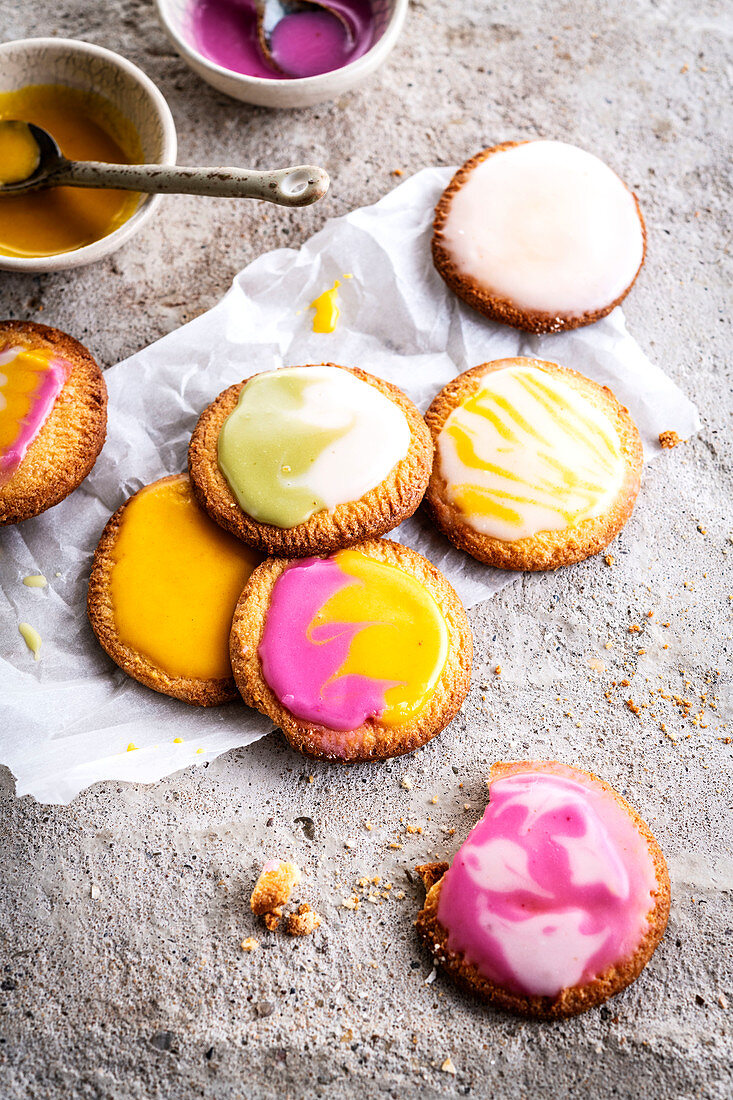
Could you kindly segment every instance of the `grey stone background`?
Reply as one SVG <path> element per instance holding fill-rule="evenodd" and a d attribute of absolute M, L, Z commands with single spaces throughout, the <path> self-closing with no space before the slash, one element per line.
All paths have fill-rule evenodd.
<path fill-rule="evenodd" d="M 292 213 L 256 204 L 169 197 L 153 222 L 120 253 L 93 268 L 39 278 L 0 274 L 0 314 L 57 324 L 87 343 L 107 366 L 215 304 L 237 271 L 264 250 L 300 243 L 332 216 L 377 199 L 395 184 L 394 171 L 460 162 L 481 147 L 511 138 L 545 136 L 582 144 L 609 162 L 639 194 L 651 238 L 647 266 L 625 306 L 630 328 L 643 347 L 700 404 L 702 433 L 648 467 L 637 510 L 612 549 L 613 566 L 597 558 L 556 574 L 519 576 L 510 588 L 472 613 L 476 644 L 475 682 L 463 712 L 445 733 L 416 755 L 382 765 L 344 768 L 308 763 L 275 736 L 149 787 L 100 783 L 64 809 L 15 798 L 11 774 L 0 771 L 0 1097 L 416 1097 L 730 1097 L 731 1091 L 732 926 L 730 601 L 732 597 L 729 267 L 724 259 L 729 199 L 725 171 L 726 126 L 730 134 L 729 33 L 721 2 L 672 0 L 416 1 L 391 61 L 364 88 L 322 108 L 273 113 L 232 102 L 199 81 L 167 45 L 148 0 L 1 0 L 1 37 L 51 34 L 85 38 L 124 53 L 159 83 L 177 119 L 181 163 L 324 163 L 333 178 L 332 195 L 311 210 Z M 416 944 L 412 923 L 423 894 L 408 873 L 415 863 L 453 851 L 482 810 L 492 760 L 553 757 L 596 771 L 618 787 L 649 821 L 669 859 L 674 898 L 667 936 L 638 983 L 602 1008 L 564 1024 L 536 1024 L 497 1014 L 456 993 Z M 288 854 L 306 870 L 301 895 L 325 917 L 321 929 L 303 941 L 265 932 L 248 911 L 248 892 L 265 857 Z M 374 901 L 343 909 L 359 879 L 377 877 Z M 239 944 L 253 934 L 262 946 L 248 955 Z M 456 1075 L 439 1069 L 449 1055 Z"/>

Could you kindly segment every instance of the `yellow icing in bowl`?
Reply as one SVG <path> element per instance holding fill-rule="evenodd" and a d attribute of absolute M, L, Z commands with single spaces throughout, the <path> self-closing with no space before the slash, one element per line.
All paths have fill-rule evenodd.
<path fill-rule="evenodd" d="M 78 249 L 108 235 L 130 218 L 139 205 L 140 194 L 116 189 L 90 189 L 59 187 L 20 195 L 0 195 L 0 255 L 19 257 L 47 256 Z M 97 94 L 55 84 L 38 84 L 0 94 L 0 120 L 21 120 L 41 126 L 51 134 L 66 157 L 73 160 L 89 160 L 116 163 L 141 163 L 143 159 L 139 136 L 134 127 L 109 100 Z M 21 168 L 14 159 L 13 172 Z"/>

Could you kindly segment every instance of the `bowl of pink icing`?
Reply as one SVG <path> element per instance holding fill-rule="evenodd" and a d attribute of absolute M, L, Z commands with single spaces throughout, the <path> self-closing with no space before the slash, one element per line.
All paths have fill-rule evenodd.
<path fill-rule="evenodd" d="M 262 106 L 281 108 L 305 107 L 334 98 L 362 82 L 383 63 L 397 41 L 407 13 L 408 0 L 329 0 L 329 10 L 303 9 L 284 16 L 275 29 L 270 42 L 271 58 L 267 57 L 259 44 L 254 0 L 155 0 L 160 21 L 178 53 L 199 76 L 222 92 L 240 100 Z"/>

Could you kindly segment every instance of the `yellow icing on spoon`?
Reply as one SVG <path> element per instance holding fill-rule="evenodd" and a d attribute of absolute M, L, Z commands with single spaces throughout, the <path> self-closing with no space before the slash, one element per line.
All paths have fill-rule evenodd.
<path fill-rule="evenodd" d="M 23 181 L 32 175 L 38 166 L 40 158 L 39 148 L 26 122 L 15 121 L 4 121 L 0 126 L 0 184 L 9 184 Z"/>
<path fill-rule="evenodd" d="M 42 641 L 41 637 L 37 630 L 29 624 L 25 622 L 20 622 L 18 628 L 19 632 L 23 638 L 28 648 L 33 654 L 35 661 L 39 660 Z"/>

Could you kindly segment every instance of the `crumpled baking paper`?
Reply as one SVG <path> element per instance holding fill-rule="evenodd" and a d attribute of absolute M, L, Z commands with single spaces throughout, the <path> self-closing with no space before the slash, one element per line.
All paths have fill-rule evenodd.
<path fill-rule="evenodd" d="M 440 388 L 457 374 L 484 361 L 520 354 L 555 360 L 609 386 L 630 410 L 641 432 L 648 460 L 659 452 L 659 431 L 671 429 L 686 439 L 700 426 L 695 408 L 628 334 L 621 309 L 595 325 L 565 334 L 534 337 L 486 321 L 450 293 L 432 267 L 429 243 L 433 209 L 453 170 L 435 167 L 419 172 L 376 204 L 331 221 L 299 250 L 282 249 L 260 256 L 236 278 L 229 292 L 214 309 L 107 371 L 109 422 L 107 442 L 92 474 L 76 492 L 49 512 L 17 526 L 0 530 L 0 761 L 16 775 L 18 795 L 30 794 L 42 802 L 67 803 L 82 789 L 101 779 L 151 781 L 257 739 L 270 731 L 272 723 L 240 703 L 203 710 L 160 695 L 136 683 L 115 666 L 97 644 L 85 615 L 86 586 L 95 545 L 110 514 L 141 485 L 186 468 L 187 443 L 201 410 L 225 387 L 254 373 L 286 365 L 325 361 L 359 366 L 398 385 L 423 411 Z M 468 607 L 490 596 L 516 576 L 483 566 L 451 547 L 423 518 L 406 521 L 394 536 L 421 551 L 444 571 Z M 334 334 L 313 334 L 311 301 L 339 279 L 340 321 Z M 38 629 L 43 639 L 40 660 L 35 662 L 17 630 L 22 620 Z M 44 573 L 49 583 L 45 590 L 24 587 L 23 576 Z"/>

